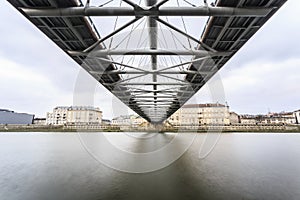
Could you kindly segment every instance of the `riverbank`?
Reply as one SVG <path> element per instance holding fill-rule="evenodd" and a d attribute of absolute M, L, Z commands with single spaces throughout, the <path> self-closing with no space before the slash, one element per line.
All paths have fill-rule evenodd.
<path fill-rule="evenodd" d="M 207 126 L 191 127 L 178 127 L 176 128 L 178 132 L 188 132 L 192 131 L 199 132 L 227 132 L 225 133 L 234 132 L 293 132 L 300 133 L 300 125 L 295 125 L 275 124 L 235 124 L 231 125 L 224 125 L 220 126 L 216 125 Z M 168 129 L 165 130 L 168 131 Z"/>
<path fill-rule="evenodd" d="M 219 125 L 211 126 L 202 126 L 196 127 L 198 126 L 190 127 L 185 126 L 179 127 L 166 127 L 159 129 L 153 129 L 142 127 L 132 128 L 128 127 L 126 128 L 122 128 L 115 126 L 93 126 L 87 125 L 75 126 L 53 125 L 0 125 L 0 132 L 126 132 L 154 132 L 152 131 L 159 132 L 197 132 L 201 133 L 208 132 L 227 132 L 225 133 L 234 132 L 276 132 L 281 133 L 283 132 L 300 133 L 300 125 L 268 125 L 264 124 L 262 125 L 238 124 L 233 125 L 229 125 L 217 126 Z"/>
<path fill-rule="evenodd" d="M 117 132 L 121 131 L 119 127 L 103 126 L 74 126 L 54 125 L 38 125 L 30 124 L 28 125 L 0 125 L 0 132 L 78 132 L 82 131 L 89 132 Z"/>

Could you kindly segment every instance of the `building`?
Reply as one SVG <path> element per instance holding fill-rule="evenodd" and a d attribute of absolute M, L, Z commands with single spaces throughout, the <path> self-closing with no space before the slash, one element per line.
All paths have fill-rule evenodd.
<path fill-rule="evenodd" d="M 239 124 L 250 125 L 262 125 L 260 124 L 278 125 L 287 124 L 285 125 L 294 124 L 300 124 L 300 110 L 292 112 L 270 113 L 266 115 L 251 115 L 247 114 L 243 115 L 239 115 L 234 112 L 229 112 L 229 107 L 221 104 L 187 104 L 182 107 L 173 114 L 166 122 L 172 126 L 186 126 L 191 127 L 204 125 L 217 124 L 227 125 L 230 124 L 235 125 Z"/>
<path fill-rule="evenodd" d="M 82 125 L 93 124 L 97 125 L 102 123 L 102 112 L 99 108 L 95 108 L 90 106 L 72 106 L 68 107 L 58 107 L 54 108 L 52 113 L 47 113 L 46 122 L 47 125 L 66 125 L 64 124 L 73 125 Z"/>
<path fill-rule="evenodd" d="M 215 104 L 209 103 L 211 104 L 188 104 L 183 106 L 172 115 L 168 120 L 169 123 L 173 125 L 188 126 L 210 125 L 214 124 L 221 125 L 230 124 L 230 119 L 229 106 L 217 103 Z"/>
<path fill-rule="evenodd" d="M 31 124 L 33 123 L 34 115 L 25 113 L 16 113 L 16 112 L 5 109 L 0 109 L 0 124 L 18 124 L 22 125 L 27 124 Z"/>
<path fill-rule="evenodd" d="M 33 124 L 38 125 L 46 125 L 46 118 L 34 118 L 33 123 Z"/>
<path fill-rule="evenodd" d="M 266 116 L 265 116 L 258 122 L 265 124 L 296 124 L 296 118 L 293 112 L 282 112 L 280 113 L 270 113 Z"/>
<path fill-rule="evenodd" d="M 129 127 L 131 124 L 131 115 L 123 115 L 116 117 L 112 119 L 111 124 L 111 125 L 116 126 L 125 127 Z"/>
<path fill-rule="evenodd" d="M 107 119 L 102 119 L 102 124 L 105 125 L 110 125 L 111 124 L 111 120 Z"/>
<path fill-rule="evenodd" d="M 300 124 L 300 110 L 296 110 L 298 111 L 294 111 L 293 114 L 295 118 L 295 122 L 296 124 Z"/>
<path fill-rule="evenodd" d="M 49 125 L 62 125 L 67 123 L 67 112 L 69 107 L 55 107 L 52 113 L 48 112 L 46 116 L 46 124 Z"/>
<path fill-rule="evenodd" d="M 143 118 L 137 115 L 135 115 L 131 117 L 131 127 L 135 128 L 143 126 L 147 126 L 148 122 Z"/>
<path fill-rule="evenodd" d="M 230 124 L 236 124 L 240 123 L 240 117 L 237 113 L 233 112 L 230 112 Z"/>
<path fill-rule="evenodd" d="M 178 109 L 175 113 L 170 116 L 167 121 L 168 123 L 174 126 L 180 126 L 181 124 L 181 109 Z"/>
<path fill-rule="evenodd" d="M 121 129 L 126 128 L 138 128 L 148 122 L 143 118 L 137 115 L 122 115 L 117 117 L 116 117 L 112 119 L 111 124 L 111 125 L 115 126 L 119 126 Z"/>
<path fill-rule="evenodd" d="M 278 114 L 284 119 L 284 122 L 282 123 L 289 124 L 296 124 L 296 119 L 293 112 L 283 112 Z"/>
<path fill-rule="evenodd" d="M 102 122 L 102 111 L 98 108 L 96 108 L 88 106 L 75 106 L 73 107 L 69 107 L 67 113 L 67 123 L 70 124 L 101 124 Z"/>
<path fill-rule="evenodd" d="M 240 118 L 240 123 L 242 124 L 246 124 L 250 125 L 257 124 L 257 117 L 254 115 L 241 115 Z"/>

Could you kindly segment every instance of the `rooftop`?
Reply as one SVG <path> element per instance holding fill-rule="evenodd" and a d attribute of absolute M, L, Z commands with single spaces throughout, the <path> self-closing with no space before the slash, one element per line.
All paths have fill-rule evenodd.
<path fill-rule="evenodd" d="M 211 103 L 206 103 L 208 104 L 188 104 L 181 107 L 184 108 L 196 108 L 211 107 L 229 107 L 222 104 L 216 103 L 215 104 Z"/>
<path fill-rule="evenodd" d="M 15 112 L 7 109 L 0 109 L 0 112 Z"/>

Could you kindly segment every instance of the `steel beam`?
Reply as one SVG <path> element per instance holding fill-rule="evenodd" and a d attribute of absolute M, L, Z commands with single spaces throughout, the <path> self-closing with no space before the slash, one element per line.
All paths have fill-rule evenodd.
<path fill-rule="evenodd" d="M 153 105 L 162 106 L 160 105 L 166 106 L 164 105 L 170 106 L 171 103 L 141 103 L 141 102 L 136 105 L 140 106 L 155 106 Z M 137 104 L 133 104 L 135 105 Z"/>
<path fill-rule="evenodd" d="M 216 52 L 216 50 L 207 45 L 201 41 L 200 41 L 187 33 L 181 30 L 167 22 L 159 18 L 156 18 L 156 20 L 173 30 L 181 34 L 190 39 L 199 44 L 203 47 L 210 51 L 215 52 Z"/>
<path fill-rule="evenodd" d="M 150 103 L 155 102 L 171 103 L 174 103 L 174 100 L 148 100 L 144 99 L 143 102 L 152 102 Z"/>
<path fill-rule="evenodd" d="M 102 38 L 92 45 L 84 50 L 84 52 L 89 52 L 93 50 L 95 48 L 101 43 L 110 38 L 119 32 L 123 30 L 132 24 L 133 24 L 141 18 L 142 17 L 137 17 L 135 18 L 123 25 L 117 29 L 113 31 L 113 32 Z"/>
<path fill-rule="evenodd" d="M 210 58 L 212 57 L 210 56 L 205 56 L 207 57 L 203 57 L 196 59 L 195 59 L 191 61 L 182 63 L 167 67 L 163 68 L 157 71 L 163 71 L 179 67 L 185 65 L 199 62 L 200 61 Z"/>
<path fill-rule="evenodd" d="M 152 98 L 153 100 L 153 96 L 135 96 L 134 99 L 143 99 Z M 158 100 L 159 98 L 168 99 L 173 99 L 177 97 L 175 96 L 157 96 Z"/>
<path fill-rule="evenodd" d="M 139 105 L 139 107 L 144 108 L 156 108 L 156 107 L 145 105 L 146 106 L 142 105 Z M 171 106 L 167 105 L 158 105 L 157 108 L 168 108 Z"/>
<path fill-rule="evenodd" d="M 157 32 L 157 22 L 154 18 L 149 16 L 148 19 L 148 29 L 150 49 L 153 50 L 157 50 L 158 33 Z M 157 70 L 157 62 L 158 54 L 151 54 L 151 64 L 152 70 Z M 146 5 L 149 6 L 153 7 L 154 6 L 157 4 L 157 0 L 146 0 Z M 153 82 L 157 82 L 157 74 L 152 74 L 152 80 Z M 153 85 L 153 90 L 157 90 L 157 85 Z M 154 96 L 155 101 L 157 93 L 155 92 L 153 94 Z"/>
<path fill-rule="evenodd" d="M 263 17 L 269 14 L 274 8 L 246 8 L 224 7 L 209 7 L 205 6 L 195 7 L 160 7 L 162 8 L 154 7 L 138 7 L 134 8 L 128 7 L 94 7 L 89 6 L 85 7 L 79 7 L 57 8 L 19 8 L 24 12 L 31 17 L 72 17 L 95 16 L 137 16 L 135 17 L 146 16 L 156 17 L 163 16 L 220 16 L 226 17 L 233 16 L 256 17 Z"/>
<path fill-rule="evenodd" d="M 211 71 L 194 71 L 188 70 L 178 71 L 172 70 L 174 71 L 149 71 L 145 72 L 139 71 L 131 71 L 117 70 L 114 70 L 110 71 L 90 71 L 91 74 L 104 74 L 108 75 L 115 74 L 127 74 L 131 75 L 144 74 L 185 74 L 196 74 L 205 75 L 211 73 Z"/>
<path fill-rule="evenodd" d="M 140 85 L 144 86 L 149 85 L 179 85 L 183 86 L 190 85 L 194 85 L 191 83 L 192 84 L 188 83 L 184 83 L 172 82 L 132 82 L 128 83 L 121 83 L 117 85 L 124 85 L 122 86 L 126 85 L 124 86 L 129 85 Z M 102 84 L 109 85 L 114 85 L 114 83 L 104 83 Z"/>
<path fill-rule="evenodd" d="M 194 55 L 200 57 L 205 57 L 210 56 L 208 57 L 221 56 L 227 56 L 231 54 L 231 52 L 213 52 L 202 50 L 180 50 L 172 49 L 168 50 L 160 49 L 140 49 L 136 50 L 120 49 L 117 49 L 113 50 L 94 50 L 90 53 L 86 52 L 76 51 L 68 51 L 69 54 L 73 56 L 81 56 L 96 57 L 94 58 L 110 55 L 125 55 L 123 56 L 130 55 L 128 56 L 135 55 L 160 55 L 167 56 L 190 55 Z M 180 65 L 176 65 L 176 66 L 180 66 L 184 64 L 178 64 Z M 189 63 L 193 62 L 192 60 L 191 62 L 187 62 Z"/>

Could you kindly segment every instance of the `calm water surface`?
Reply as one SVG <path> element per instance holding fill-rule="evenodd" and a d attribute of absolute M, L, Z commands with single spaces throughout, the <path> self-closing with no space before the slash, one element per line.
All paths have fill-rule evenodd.
<path fill-rule="evenodd" d="M 4 200 L 89 199 L 93 200 L 102 199 L 170 199 L 174 200 L 195 199 L 290 199 L 300 200 L 300 134 L 223 134 L 212 152 L 204 159 L 199 159 L 199 149 L 205 136 L 204 134 L 198 134 L 189 149 L 176 161 L 164 168 L 150 173 L 135 174 L 122 172 L 110 168 L 97 161 L 83 145 L 76 133 L 0 133 L 0 199 Z M 174 134 L 156 134 L 150 139 L 126 139 L 123 133 L 107 133 L 112 141 L 123 150 L 138 153 L 150 152 L 163 147 L 172 141 Z M 93 145 L 103 145 L 95 138 Z M 111 153 L 102 149 L 103 153 L 109 157 Z M 120 160 L 120 162 L 132 162 L 132 160 Z M 97 138 L 97 133 L 90 136 Z M 146 136 L 148 134 L 140 133 L 140 135 Z"/>

